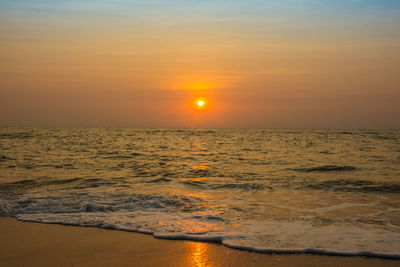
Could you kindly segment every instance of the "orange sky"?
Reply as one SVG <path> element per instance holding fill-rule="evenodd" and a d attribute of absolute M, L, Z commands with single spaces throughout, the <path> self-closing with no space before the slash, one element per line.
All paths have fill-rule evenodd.
<path fill-rule="evenodd" d="M 269 1 L 126 1 L 6 1 L 0 0 L 0 125 L 154 127 L 255 127 L 280 128 L 400 128 L 400 32 L 400 5 L 395 1 L 336 1 L 332 3 L 305 0 Z M 205 98 L 209 105 L 202 111 L 191 106 L 195 98 Z"/>

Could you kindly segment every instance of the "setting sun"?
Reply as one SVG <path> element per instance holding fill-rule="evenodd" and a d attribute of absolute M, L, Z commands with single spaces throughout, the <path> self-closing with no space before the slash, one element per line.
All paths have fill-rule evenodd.
<path fill-rule="evenodd" d="M 210 106 L 210 100 L 204 97 L 197 97 L 192 100 L 192 107 L 196 110 L 200 111 L 204 111 L 209 110 Z"/>
<path fill-rule="evenodd" d="M 196 96 L 192 98 L 191 98 L 189 106 L 192 111 L 200 112 L 202 112 L 200 113 L 212 111 L 211 110 L 214 105 L 213 104 L 212 98 L 211 100 L 208 96 Z"/>

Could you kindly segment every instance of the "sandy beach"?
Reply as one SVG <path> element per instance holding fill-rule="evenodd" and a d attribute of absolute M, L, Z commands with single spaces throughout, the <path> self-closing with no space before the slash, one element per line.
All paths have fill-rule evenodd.
<path fill-rule="evenodd" d="M 186 241 L 165 240 L 157 239 L 149 235 L 129 232 L 91 228 L 23 222 L 7 217 L 0 217 L 0 266 L 7 266 L 268 266 L 398 266 L 400 261 L 396 260 L 361 257 L 341 257 L 317 255 L 306 255 L 300 254 L 292 255 L 264 254 L 231 249 L 218 244 Z"/>

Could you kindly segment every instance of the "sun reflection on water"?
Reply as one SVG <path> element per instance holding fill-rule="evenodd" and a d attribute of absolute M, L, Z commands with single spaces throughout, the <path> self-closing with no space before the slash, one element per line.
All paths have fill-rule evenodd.
<path fill-rule="evenodd" d="M 202 267 L 209 266 L 213 266 L 212 263 L 209 258 L 209 248 L 208 244 L 199 242 L 188 242 L 189 249 L 188 260 L 189 264 L 190 262 L 190 266 Z"/>

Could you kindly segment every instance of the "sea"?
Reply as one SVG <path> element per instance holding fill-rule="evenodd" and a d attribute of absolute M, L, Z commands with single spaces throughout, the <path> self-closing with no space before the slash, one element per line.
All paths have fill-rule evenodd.
<path fill-rule="evenodd" d="M 102 228 L 150 234 L 158 238 L 217 242 L 229 247 L 259 252 L 286 253 L 315 253 L 331 255 L 361 255 L 394 258 L 400 258 L 400 130 L 315 130 L 259 129 L 146 129 L 124 128 L 20 128 L 0 127 L 0 215 L 12 217 L 24 221 Z"/>

